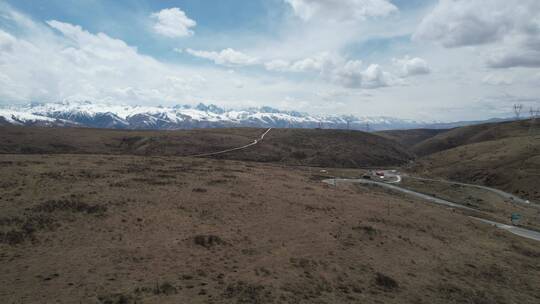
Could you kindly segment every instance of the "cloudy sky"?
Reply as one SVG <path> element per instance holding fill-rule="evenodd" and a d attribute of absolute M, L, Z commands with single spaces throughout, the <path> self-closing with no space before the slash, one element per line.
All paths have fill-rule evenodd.
<path fill-rule="evenodd" d="M 380 115 L 418 119 L 458 120 L 508 116 L 514 103 L 522 103 L 526 109 L 540 106 L 540 1 L 535 0 L 168 0 L 0 0 L 0 105 L 71 100 L 81 100 L 140 105 L 163 105 L 213 103 L 229 108 L 264 105 L 319 114 L 353 114 L 361 116 Z"/>

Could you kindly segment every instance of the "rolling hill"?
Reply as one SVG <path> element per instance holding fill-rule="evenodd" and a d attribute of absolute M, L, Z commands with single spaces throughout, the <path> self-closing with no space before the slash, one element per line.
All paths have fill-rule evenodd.
<path fill-rule="evenodd" d="M 207 129 L 168 131 L 144 131 L 77 128 L 34 128 L 9 126 L 0 128 L 0 154 L 121 154 L 155 156 L 187 156 L 224 150 L 249 144 L 263 133 L 266 129 L 247 128 L 225 129 Z M 413 157 L 406 149 L 394 142 L 376 135 L 358 131 L 303 129 L 273 129 L 260 144 L 247 149 L 220 155 L 219 158 L 267 162 L 277 162 L 287 164 L 323 166 L 327 167 L 392 166 L 404 164 Z"/>
<path fill-rule="evenodd" d="M 531 125 L 529 120 L 494 123 L 483 124 L 456 128 L 450 130 L 436 135 L 412 146 L 411 150 L 419 156 L 423 156 L 469 144 L 495 140 L 512 137 L 527 136 Z"/>
<path fill-rule="evenodd" d="M 521 121 L 509 122 L 464 127 L 453 129 L 435 136 L 415 145 L 411 149 L 411 153 L 421 156 L 412 167 L 413 172 L 425 176 L 440 177 L 453 180 L 490 186 L 516 194 L 535 201 L 540 201 L 540 192 L 538 188 L 540 177 L 540 122 L 533 123 L 530 119 Z"/>
<path fill-rule="evenodd" d="M 445 129 L 410 129 L 408 130 L 395 130 L 379 131 L 374 133 L 378 135 L 397 142 L 405 147 L 410 148 L 418 144 L 439 134 L 445 133 L 449 130 Z"/>

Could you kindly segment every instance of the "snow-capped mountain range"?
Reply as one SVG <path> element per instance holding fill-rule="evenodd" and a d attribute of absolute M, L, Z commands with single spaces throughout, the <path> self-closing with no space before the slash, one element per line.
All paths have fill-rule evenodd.
<path fill-rule="evenodd" d="M 386 117 L 368 117 L 311 115 L 293 111 L 282 111 L 269 107 L 251 108 L 240 110 L 226 110 L 214 105 L 200 104 L 196 106 L 182 105 L 171 107 L 164 107 L 117 105 L 87 102 L 61 102 L 59 103 L 31 104 L 19 106 L 0 107 L 0 125 L 49 126 L 71 126 L 101 128 L 132 129 L 161 129 L 165 130 L 203 128 L 238 127 L 265 127 L 316 128 L 370 130 L 402 129 L 436 127 L 439 122 L 426 122 Z"/>

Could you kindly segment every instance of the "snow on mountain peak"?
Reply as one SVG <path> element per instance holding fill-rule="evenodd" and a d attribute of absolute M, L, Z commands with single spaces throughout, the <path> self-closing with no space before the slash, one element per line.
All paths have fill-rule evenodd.
<path fill-rule="evenodd" d="M 139 129 L 143 128 L 164 129 L 180 129 L 204 127 L 237 127 L 241 126 L 256 127 L 283 127 L 316 128 L 321 126 L 325 128 L 348 128 L 363 130 L 367 128 L 365 124 L 370 124 L 370 130 L 385 129 L 391 129 L 395 126 L 402 128 L 420 127 L 424 122 L 386 117 L 366 117 L 319 115 L 311 115 L 294 111 L 284 111 L 266 106 L 258 108 L 250 108 L 242 110 L 227 110 L 212 104 L 207 105 L 202 103 L 195 106 L 183 105 L 178 105 L 170 107 L 156 106 L 138 106 L 97 103 L 86 101 L 64 101 L 56 103 L 34 103 L 26 105 L 0 108 L 0 117 L 12 124 L 25 124 L 38 121 L 52 123 L 58 120 L 82 126 L 108 128 L 124 128 Z"/>

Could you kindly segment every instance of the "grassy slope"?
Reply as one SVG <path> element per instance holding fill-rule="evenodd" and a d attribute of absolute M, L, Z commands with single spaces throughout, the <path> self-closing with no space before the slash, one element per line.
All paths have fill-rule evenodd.
<path fill-rule="evenodd" d="M 494 123 L 462 127 L 453 129 L 430 138 L 417 144 L 412 147 L 412 152 L 419 156 L 423 156 L 465 145 L 488 141 L 498 140 L 511 137 L 526 136 L 528 133 L 530 125 L 529 121 L 516 121 L 512 122 Z"/>
<path fill-rule="evenodd" d="M 45 153 L 54 154 L 62 153 L 91 154 L 125 154 L 184 155 L 208 152 L 228 148 L 232 146 L 245 144 L 258 136 L 261 131 L 257 129 L 216 129 L 173 131 L 151 131 L 78 128 L 42 128 L 20 127 L 1 127 L 0 132 L 0 153 L 12 153 L 35 154 Z"/>
<path fill-rule="evenodd" d="M 437 135 L 449 131 L 446 129 L 412 129 L 408 130 L 394 130 L 374 132 L 378 135 L 397 142 L 405 147 L 410 148 L 421 142 L 422 142 Z"/>
<path fill-rule="evenodd" d="M 530 134 L 531 120 L 509 122 L 493 123 L 462 127 L 444 131 L 436 134 L 438 130 L 401 130 L 377 133 L 409 148 L 411 153 L 419 157 L 411 169 L 417 174 L 491 186 L 540 202 L 540 191 L 538 181 L 540 177 L 540 122 L 536 121 L 534 132 Z M 423 137 L 427 139 L 419 142 Z"/>
<path fill-rule="evenodd" d="M 174 155 L 181 156 L 212 152 L 248 144 L 261 135 L 265 130 L 248 128 L 232 129 L 212 129 L 169 131 L 135 131 L 63 128 L 36 128 L 2 127 L 0 131 L 0 153 L 17 153 L 34 154 L 38 153 L 111 154 L 124 154 L 158 156 Z M 273 129 L 260 145 L 245 150 L 223 155 L 220 158 L 269 162 L 336 167 L 379 166 L 403 165 L 411 156 L 405 149 L 392 141 L 370 134 L 357 131 L 290 129 Z"/>
<path fill-rule="evenodd" d="M 306 169 L 255 163 L 190 158 L 92 155 L 0 155 L 0 232 L 9 234 L 8 242 L 0 243 L 0 303 L 261 303 L 432 303 L 537 303 L 540 296 L 540 250 L 536 243 L 470 219 L 450 210 L 409 198 L 389 194 L 376 188 L 347 185 L 331 187 L 322 183 Z"/>
<path fill-rule="evenodd" d="M 540 136 L 519 136 L 524 134 L 525 126 L 520 123 L 505 124 L 489 128 L 483 127 L 477 135 L 468 136 L 472 138 L 485 138 L 492 136 L 499 139 L 482 141 L 470 144 L 466 144 L 429 155 L 419 159 L 412 169 L 422 175 L 441 177 L 459 181 L 481 184 L 491 186 L 517 194 L 535 201 L 540 201 L 540 191 L 539 187 L 540 173 Z M 466 130 L 468 134 L 471 130 Z"/>
<path fill-rule="evenodd" d="M 275 129 L 270 132 L 262 143 L 254 148 L 233 153 L 224 157 L 241 160 L 266 161 L 274 161 L 288 164 L 313 165 L 327 167 L 348 167 L 352 168 L 370 166 L 387 166 L 403 164 L 413 157 L 404 148 L 390 140 L 374 135 L 358 131 L 334 130 L 282 129 Z"/>
<path fill-rule="evenodd" d="M 421 175 L 443 177 L 453 180 L 476 183 L 490 186 L 511 192 L 536 201 L 540 201 L 540 191 L 539 187 L 540 173 L 540 139 L 532 137 L 516 137 L 461 146 L 430 155 L 420 159 L 413 169 Z"/>

